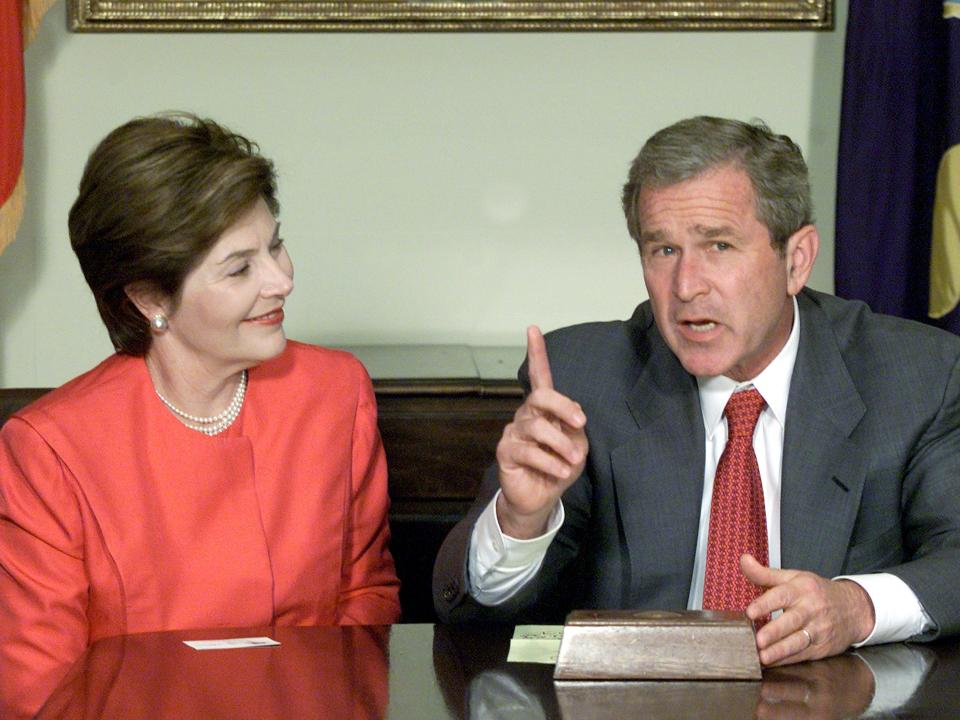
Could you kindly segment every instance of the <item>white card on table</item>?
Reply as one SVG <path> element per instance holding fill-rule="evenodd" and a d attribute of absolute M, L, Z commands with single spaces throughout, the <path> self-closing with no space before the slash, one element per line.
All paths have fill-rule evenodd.
<path fill-rule="evenodd" d="M 278 646 L 280 643 L 268 637 L 248 637 L 244 638 L 235 638 L 212 640 L 183 641 L 185 644 L 197 650 L 210 650 Z"/>

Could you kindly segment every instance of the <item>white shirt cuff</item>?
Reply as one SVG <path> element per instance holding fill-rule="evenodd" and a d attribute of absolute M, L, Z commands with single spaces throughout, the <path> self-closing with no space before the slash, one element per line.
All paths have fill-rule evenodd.
<path fill-rule="evenodd" d="M 482 605 L 498 605 L 509 599 L 537 574 L 551 542 L 563 523 L 565 517 L 562 502 L 558 502 L 548 520 L 546 533 L 535 538 L 524 540 L 512 538 L 503 534 L 496 516 L 496 505 L 500 492 L 499 490 L 479 517 L 472 532 L 468 564 L 468 574 L 472 597 Z"/>
<path fill-rule="evenodd" d="M 858 583 L 867 593 L 873 603 L 876 621 L 873 630 L 867 638 L 853 647 L 901 641 L 922 633 L 932 627 L 933 623 L 914 593 L 902 579 L 889 573 L 874 573 L 860 575 L 838 576 L 835 580 L 847 579 Z"/>

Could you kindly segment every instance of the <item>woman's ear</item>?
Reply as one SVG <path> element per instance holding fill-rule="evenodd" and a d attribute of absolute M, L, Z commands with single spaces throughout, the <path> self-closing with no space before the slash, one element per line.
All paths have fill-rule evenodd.
<path fill-rule="evenodd" d="M 169 312 L 169 303 L 166 297 L 153 283 L 146 281 L 136 281 L 125 286 L 124 291 L 127 296 L 148 321 L 152 323 L 159 316 L 166 318 Z"/>

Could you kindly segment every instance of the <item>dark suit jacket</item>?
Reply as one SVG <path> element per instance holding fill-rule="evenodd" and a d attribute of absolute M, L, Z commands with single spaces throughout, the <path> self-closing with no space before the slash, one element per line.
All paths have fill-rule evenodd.
<path fill-rule="evenodd" d="M 800 343 L 789 395 L 782 462 L 781 517 L 781 563 L 783 568 L 806 569 L 823 576 L 884 571 L 899 576 L 911 587 L 937 626 L 927 637 L 960 630 L 960 338 L 917 323 L 873 314 L 865 305 L 806 290 L 799 295 Z M 584 473 L 564 494 L 565 522 L 551 545 L 538 577 L 505 604 L 496 608 L 481 607 L 467 595 L 466 553 L 474 521 L 498 489 L 496 467 L 489 468 L 469 516 L 451 531 L 439 553 L 434 574 L 434 605 L 443 620 L 490 619 L 518 621 L 559 621 L 570 608 L 683 608 L 689 596 L 702 498 L 705 440 L 696 380 L 684 370 L 656 328 L 649 303 L 643 303 L 628 321 L 578 325 L 548 334 L 547 343 L 556 389 L 583 405 L 590 450 Z M 520 380 L 528 387 L 524 366 Z"/>

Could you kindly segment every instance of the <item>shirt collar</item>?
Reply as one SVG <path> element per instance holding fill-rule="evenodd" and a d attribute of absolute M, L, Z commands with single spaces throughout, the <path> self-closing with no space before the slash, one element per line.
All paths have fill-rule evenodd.
<path fill-rule="evenodd" d="M 783 429 L 785 425 L 786 410 L 791 380 L 799 345 L 800 319 L 797 299 L 793 297 L 793 325 L 787 341 L 776 357 L 754 379 L 744 382 L 738 382 L 725 376 L 697 377 L 701 408 L 707 440 L 711 438 L 721 423 L 724 409 L 731 395 L 736 391 L 753 386 L 760 392 L 767 404 L 768 408 Z"/>

